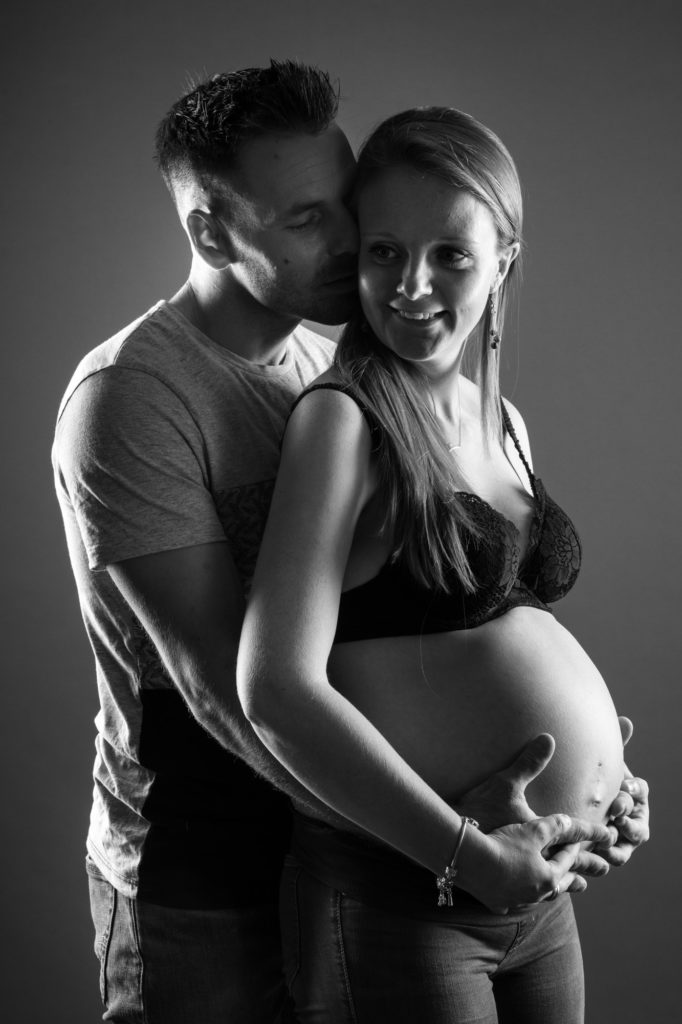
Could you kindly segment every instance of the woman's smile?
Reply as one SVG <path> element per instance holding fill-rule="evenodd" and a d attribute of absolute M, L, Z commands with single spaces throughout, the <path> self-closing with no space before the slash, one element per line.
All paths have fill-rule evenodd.
<path fill-rule="evenodd" d="M 420 325 L 428 324 L 445 316 L 445 311 L 423 312 L 405 310 L 394 306 L 388 306 L 400 319 Z"/>

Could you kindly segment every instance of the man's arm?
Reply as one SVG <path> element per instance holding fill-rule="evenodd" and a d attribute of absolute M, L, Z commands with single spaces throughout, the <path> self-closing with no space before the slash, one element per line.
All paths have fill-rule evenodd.
<path fill-rule="evenodd" d="M 150 372 L 117 365 L 88 376 L 74 392 L 61 417 L 54 449 L 59 485 L 72 510 L 91 571 L 105 570 L 151 639 L 169 675 L 197 722 L 217 741 L 287 793 L 313 806 L 315 801 L 264 748 L 245 719 L 236 695 L 235 660 L 244 609 L 243 590 L 211 491 L 207 488 L 203 454 L 206 441 L 189 409 L 178 394 Z"/>
<path fill-rule="evenodd" d="M 132 558 L 107 566 L 108 570 L 117 587 L 151 638 L 169 675 L 198 723 L 225 748 L 240 757 L 257 772 L 297 801 L 319 812 L 323 806 L 287 772 L 262 744 L 244 716 L 236 691 L 235 666 L 244 607 L 241 584 L 228 546 L 225 542 L 199 545 Z M 324 807 L 325 816 L 343 826 L 343 820 Z"/>

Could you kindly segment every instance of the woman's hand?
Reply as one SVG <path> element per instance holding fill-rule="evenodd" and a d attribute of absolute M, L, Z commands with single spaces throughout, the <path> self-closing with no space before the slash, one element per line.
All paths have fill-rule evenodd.
<path fill-rule="evenodd" d="M 574 872 L 580 852 L 579 843 L 588 842 L 606 846 L 614 840 L 607 826 L 569 817 L 564 814 L 554 814 L 525 823 L 505 826 L 484 836 L 472 831 L 468 833 L 458 860 L 457 884 L 494 912 L 505 913 L 510 909 L 547 899 L 573 889 L 577 882 L 584 889 L 587 883 Z"/>
<path fill-rule="evenodd" d="M 598 851 L 607 862 L 614 866 L 621 866 L 627 863 L 635 849 L 650 839 L 649 820 L 648 785 L 644 779 L 634 777 L 626 766 L 626 776 L 621 784 L 620 791 L 614 800 L 609 810 L 609 819 L 615 839 L 612 845 L 607 848 L 598 847 Z M 632 736 L 634 727 L 631 721 L 623 716 L 618 716 L 624 745 L 625 747 Z"/>

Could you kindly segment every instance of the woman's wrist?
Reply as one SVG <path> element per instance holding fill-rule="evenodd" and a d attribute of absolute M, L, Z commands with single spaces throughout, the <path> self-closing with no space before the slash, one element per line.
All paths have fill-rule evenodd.
<path fill-rule="evenodd" d="M 486 878 L 493 878 L 499 867 L 499 861 L 498 852 L 493 841 L 477 828 L 467 825 L 462 836 L 457 855 L 455 886 L 480 899 L 486 891 Z M 461 819 L 464 827 L 465 819 Z"/>
<path fill-rule="evenodd" d="M 455 886 L 458 872 L 458 859 L 468 828 L 478 828 L 479 824 L 475 819 L 463 815 L 461 827 L 459 831 L 451 860 L 446 866 L 442 874 L 436 876 L 436 885 L 438 892 L 437 906 L 453 906 L 452 890 Z"/>

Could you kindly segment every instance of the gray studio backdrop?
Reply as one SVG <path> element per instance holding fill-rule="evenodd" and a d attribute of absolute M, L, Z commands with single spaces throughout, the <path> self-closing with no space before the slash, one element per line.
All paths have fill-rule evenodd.
<path fill-rule="evenodd" d="M 59 395 L 81 355 L 183 283 L 187 248 L 151 159 L 153 127 L 191 77 L 292 55 L 327 68 L 342 80 L 342 123 L 355 144 L 382 117 L 414 104 L 453 104 L 473 113 L 500 133 L 516 158 L 526 190 L 527 252 L 520 310 L 504 342 L 505 391 L 526 415 L 539 474 L 579 525 L 586 550 L 581 580 L 558 614 L 602 669 L 618 709 L 636 721 L 629 762 L 652 782 L 655 840 L 624 870 L 595 883 L 577 900 L 588 975 L 588 1019 L 592 1024 L 669 1022 L 676 1015 L 673 906 L 679 894 L 676 783 L 680 710 L 680 370 L 679 33 L 675 3 L 460 2 L 456 0 L 244 3 L 168 0 L 38 4 L 28 1 L 2 14 L 3 254 L 4 544 L 2 808 L 5 953 L 2 960 L 4 1020 L 77 1024 L 98 1019 L 97 981 L 82 864 L 90 795 L 96 697 L 92 660 L 82 629 L 50 476 L 49 449 Z"/>

